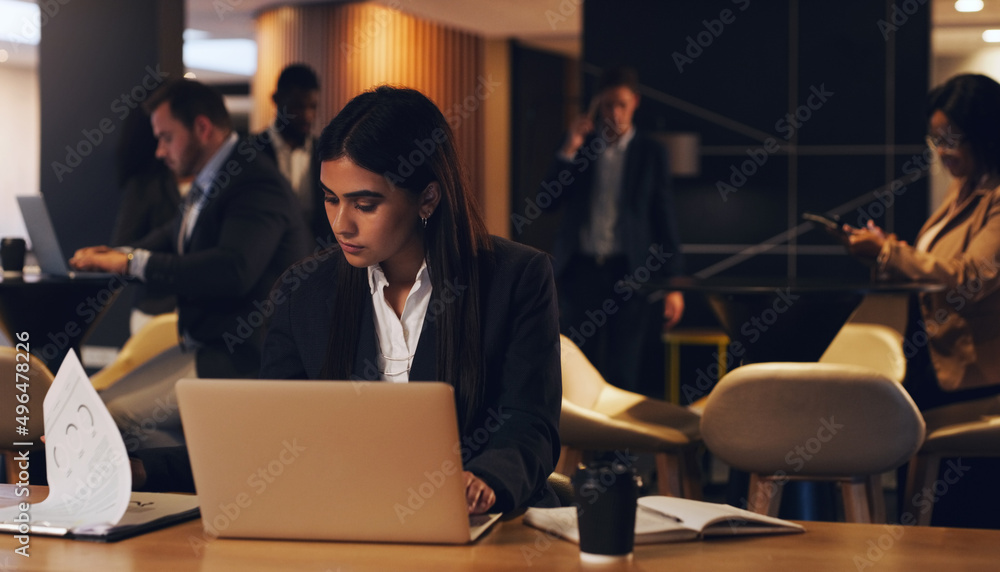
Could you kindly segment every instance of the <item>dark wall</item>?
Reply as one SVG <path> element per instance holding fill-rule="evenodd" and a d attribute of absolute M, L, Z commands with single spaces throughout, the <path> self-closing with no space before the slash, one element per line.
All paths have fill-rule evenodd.
<path fill-rule="evenodd" d="M 117 188 L 115 156 L 124 122 L 159 84 L 183 74 L 181 41 L 184 23 L 183 0 L 161 0 L 137 2 L 130 0 L 89 0 L 85 2 L 44 2 L 42 31 L 39 47 L 39 77 L 41 97 L 41 170 L 40 185 L 66 257 L 82 246 L 109 243 L 121 194 Z M 127 312 L 127 305 L 120 302 L 114 306 L 115 313 Z M 95 332 L 90 343 L 109 343 Z M 119 338 L 126 334 L 119 327 L 112 337 Z"/>
<path fill-rule="evenodd" d="M 911 13 L 895 12 L 891 1 L 853 0 L 845 2 L 706 0 L 699 2 L 664 2 L 633 0 L 586 0 L 584 16 L 583 47 L 583 101 L 589 97 L 596 76 L 606 67 L 625 63 L 636 67 L 645 90 L 635 123 L 642 129 L 696 132 L 701 138 L 699 177 L 675 179 L 676 202 L 688 273 L 743 275 L 866 276 L 868 272 L 819 230 L 809 230 L 785 240 L 775 238 L 777 254 L 761 254 L 733 262 L 743 245 L 755 245 L 800 226 L 802 211 L 836 211 L 854 225 L 865 216 L 911 240 L 927 215 L 927 179 L 911 180 L 920 170 L 925 124 L 923 104 L 929 81 L 929 6 L 912 2 Z M 904 186 L 888 197 L 881 190 L 898 177 Z"/>
<path fill-rule="evenodd" d="M 560 212 L 545 208 L 548 204 L 539 205 L 539 186 L 555 156 L 557 148 L 562 144 L 568 122 L 579 110 L 579 62 L 560 55 L 535 49 L 512 41 L 511 46 L 512 107 L 511 112 L 511 167 L 512 171 L 511 214 L 511 238 L 550 252 L 560 217 Z"/>

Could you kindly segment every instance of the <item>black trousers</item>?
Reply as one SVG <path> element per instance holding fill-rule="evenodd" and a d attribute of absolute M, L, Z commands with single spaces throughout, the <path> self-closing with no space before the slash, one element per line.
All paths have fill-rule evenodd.
<path fill-rule="evenodd" d="M 650 303 L 646 293 L 636 288 L 639 282 L 631 278 L 634 269 L 629 269 L 625 256 L 616 256 L 600 261 L 588 256 L 576 256 L 558 281 L 557 287 L 559 299 L 561 332 L 577 344 L 595 367 L 610 383 L 626 390 L 644 393 L 643 372 L 648 369 L 646 347 L 652 338 L 657 343 L 656 335 L 662 324 L 655 318 L 662 314 L 662 299 Z M 662 377 L 655 381 L 657 387 L 662 387 Z"/>

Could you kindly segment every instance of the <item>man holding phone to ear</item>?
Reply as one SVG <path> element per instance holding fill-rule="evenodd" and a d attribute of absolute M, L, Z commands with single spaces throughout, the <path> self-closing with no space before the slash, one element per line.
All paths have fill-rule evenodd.
<path fill-rule="evenodd" d="M 574 341 L 609 382 L 629 390 L 638 390 L 644 346 L 659 329 L 650 320 L 662 314 L 664 328 L 674 327 L 683 316 L 684 302 L 681 292 L 669 292 L 663 301 L 650 302 L 638 287 L 647 281 L 681 274 L 681 259 L 673 207 L 667 151 L 656 141 L 637 132 L 631 120 L 640 102 L 637 73 L 629 68 L 613 68 L 602 74 L 587 115 L 574 121 L 546 179 L 566 185 L 553 203 L 562 206 L 563 214 L 553 250 L 558 291 L 562 332 Z"/>

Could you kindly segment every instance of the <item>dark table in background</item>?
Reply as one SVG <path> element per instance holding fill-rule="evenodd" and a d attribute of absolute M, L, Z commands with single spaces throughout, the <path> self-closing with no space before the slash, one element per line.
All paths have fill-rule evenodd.
<path fill-rule="evenodd" d="M 81 344 L 128 283 L 126 278 L 116 275 L 100 278 L 73 278 L 36 274 L 27 274 L 15 277 L 7 276 L 0 277 L 0 327 L 13 345 L 18 343 L 17 333 L 26 332 L 29 337 L 30 353 L 37 358 L 42 359 L 54 374 L 70 349 L 79 350 Z"/>
<path fill-rule="evenodd" d="M 704 296 L 730 339 L 731 367 L 752 363 L 773 362 L 817 362 L 840 330 L 868 294 L 909 294 L 944 290 L 944 285 L 931 283 L 907 283 L 840 281 L 828 278 L 715 277 L 706 279 L 676 277 L 664 282 L 649 285 L 652 289 L 700 294 Z M 786 485 L 780 515 L 784 518 L 815 520 L 835 520 L 834 487 L 808 482 L 793 482 Z M 738 506 L 747 493 L 749 478 L 745 472 L 731 470 L 726 502 Z"/>
<path fill-rule="evenodd" d="M 944 285 L 931 283 L 846 282 L 829 279 L 804 278 L 716 277 L 705 279 L 677 277 L 651 286 L 656 289 L 698 293 L 704 296 L 730 339 L 730 351 L 735 359 L 733 364 L 784 361 L 817 361 L 867 294 L 906 294 L 943 290 Z"/>

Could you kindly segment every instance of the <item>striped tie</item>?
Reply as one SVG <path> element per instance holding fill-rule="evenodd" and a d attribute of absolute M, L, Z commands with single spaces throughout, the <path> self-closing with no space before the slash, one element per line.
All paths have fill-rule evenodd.
<path fill-rule="evenodd" d="M 201 200 L 204 194 L 199 185 L 193 182 L 185 199 L 183 214 L 180 230 L 178 235 L 177 250 L 179 254 L 183 254 L 188 242 L 189 227 L 193 224 L 193 218 L 195 214 L 195 208 Z"/>

